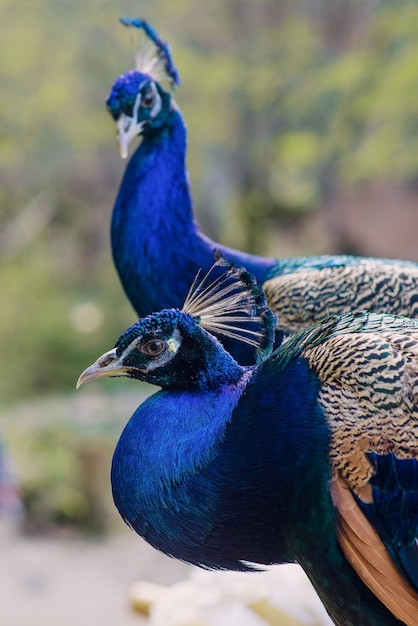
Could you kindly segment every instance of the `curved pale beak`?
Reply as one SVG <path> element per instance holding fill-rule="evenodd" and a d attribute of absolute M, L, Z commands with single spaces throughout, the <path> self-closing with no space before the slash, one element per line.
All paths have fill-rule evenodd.
<path fill-rule="evenodd" d="M 126 159 L 128 155 L 128 151 L 129 145 L 133 138 L 137 136 L 142 132 L 145 122 L 136 122 L 134 117 L 130 117 L 122 113 L 116 123 L 120 155 L 122 159 Z"/>
<path fill-rule="evenodd" d="M 101 356 L 90 366 L 85 370 L 82 373 L 78 379 L 76 386 L 77 390 L 82 384 L 102 378 L 125 376 L 128 376 L 129 368 L 120 365 L 119 361 L 116 355 L 116 349 L 112 349 Z"/>

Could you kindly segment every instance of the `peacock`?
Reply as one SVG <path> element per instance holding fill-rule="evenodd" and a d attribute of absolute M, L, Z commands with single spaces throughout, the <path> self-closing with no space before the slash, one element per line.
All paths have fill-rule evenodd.
<path fill-rule="evenodd" d="M 330 255 L 275 259 L 247 254 L 216 243 L 201 233 L 195 220 L 186 165 L 187 140 L 185 121 L 169 89 L 164 89 L 161 82 L 169 81 L 173 87 L 181 83 L 168 46 L 144 19 L 121 18 L 124 25 L 140 29 L 143 39 L 137 58 L 136 69 L 119 76 L 114 83 L 107 99 L 107 107 L 116 123 L 121 155 L 127 157 L 129 143 L 139 135 L 142 140 L 127 165 L 114 206 L 111 223 L 111 239 L 114 262 L 125 291 L 139 318 L 167 307 L 181 308 L 191 283 L 199 268 L 208 271 L 212 264 L 214 247 L 219 249 L 225 257 L 246 268 L 264 288 L 270 308 L 277 314 L 277 339 L 305 328 L 328 315 L 365 309 L 372 311 L 416 317 L 418 312 L 418 264 L 406 261 Z M 228 342 L 228 350 L 244 364 L 250 364 L 249 355 L 242 355 L 245 345 Z"/>
<path fill-rule="evenodd" d="M 101 378 L 124 376 L 161 387 L 138 407 L 122 433 L 113 456 L 111 478 L 114 501 L 124 521 L 155 548 L 172 557 L 212 570 L 253 571 L 273 564 L 298 562 L 307 574 L 335 624 L 343 626 L 417 625 L 418 619 L 418 319 L 362 311 L 333 316 L 289 337 L 272 353 L 276 320 L 268 308 L 263 292 L 247 271 L 218 259 L 215 269 L 195 280 L 181 309 L 170 308 L 144 317 L 121 335 L 115 346 L 81 374 L 78 385 Z M 255 365 L 240 366 L 213 334 L 225 334 L 248 345 L 254 353 Z"/>

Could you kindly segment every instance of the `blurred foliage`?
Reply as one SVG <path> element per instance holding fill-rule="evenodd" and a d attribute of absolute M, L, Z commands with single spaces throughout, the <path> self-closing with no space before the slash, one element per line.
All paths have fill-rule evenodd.
<path fill-rule="evenodd" d="M 32 533 L 49 532 L 59 527 L 78 529 L 83 532 L 99 534 L 121 526 L 121 522 L 113 505 L 109 478 L 111 459 L 116 440 L 129 416 L 140 401 L 145 398 L 151 387 L 144 385 L 134 391 L 132 386 L 122 386 L 123 392 L 109 394 L 105 386 L 98 392 L 91 388 L 82 394 L 56 395 L 20 403 L 12 408 L 0 408 L 0 423 L 15 465 L 18 469 L 20 488 L 25 508 L 24 530 Z"/>

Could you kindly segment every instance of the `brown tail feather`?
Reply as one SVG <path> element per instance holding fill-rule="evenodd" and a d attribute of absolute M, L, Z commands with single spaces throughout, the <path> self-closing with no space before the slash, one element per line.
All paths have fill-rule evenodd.
<path fill-rule="evenodd" d="M 396 618 L 402 621 L 408 626 L 418 626 L 418 594 L 399 573 L 383 543 L 356 503 L 346 483 L 342 478 L 335 474 L 331 484 L 331 495 L 338 512 L 338 519 L 339 523 L 338 534 L 339 543 L 345 556 L 359 576 L 380 601 L 386 606 Z"/>

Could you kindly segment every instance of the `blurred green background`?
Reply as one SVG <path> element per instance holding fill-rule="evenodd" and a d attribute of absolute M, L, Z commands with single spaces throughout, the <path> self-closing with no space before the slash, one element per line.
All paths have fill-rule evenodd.
<path fill-rule="evenodd" d="M 78 373 L 114 343 L 119 334 L 135 320 L 112 265 L 108 230 L 112 206 L 124 167 L 117 150 L 114 124 L 103 105 L 114 78 L 134 66 L 135 36 L 117 22 L 123 14 L 147 18 L 171 46 L 183 83 L 175 94 L 189 128 L 188 158 L 196 215 L 203 231 L 222 243 L 261 254 L 277 256 L 334 252 L 418 259 L 418 2 L 403 0 L 213 0 L 209 2 L 159 0 L 128 2 L 61 0 L 0 0 L 0 346 L 3 357 L 0 380 L 0 423 L 20 481 L 27 512 L 27 528 L 37 530 L 64 524 L 98 533 L 108 530 L 108 467 L 117 434 L 146 389 L 121 382 L 73 392 Z"/>

